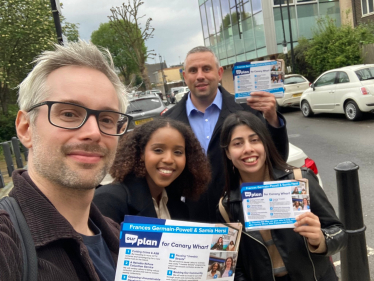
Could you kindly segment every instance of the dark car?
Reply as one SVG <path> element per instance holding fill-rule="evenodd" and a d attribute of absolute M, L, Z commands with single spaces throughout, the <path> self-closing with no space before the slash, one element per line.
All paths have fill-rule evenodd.
<path fill-rule="evenodd" d="M 165 112 L 168 110 L 165 106 L 159 95 L 156 93 L 145 93 L 129 100 L 129 105 L 126 113 L 133 117 L 133 119 L 130 124 L 128 130 L 130 131 L 134 128 L 161 116 Z"/>

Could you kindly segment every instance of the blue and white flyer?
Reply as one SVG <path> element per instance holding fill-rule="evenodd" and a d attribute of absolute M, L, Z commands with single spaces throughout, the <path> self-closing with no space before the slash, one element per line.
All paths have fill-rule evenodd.
<path fill-rule="evenodd" d="M 300 180 L 274 181 L 251 183 L 245 183 L 241 184 L 241 193 L 245 224 L 245 230 L 248 231 L 285 228 L 294 228 L 295 218 L 304 212 L 310 212 L 310 204 L 309 187 L 307 179 L 302 179 Z"/>
<path fill-rule="evenodd" d="M 246 103 L 246 99 L 251 96 L 251 92 L 264 91 L 274 94 L 275 98 L 282 98 L 284 95 L 284 75 L 282 71 L 281 61 L 265 61 L 243 62 L 235 63 L 232 71 L 233 75 L 235 91 L 235 101 L 238 103 Z"/>
<path fill-rule="evenodd" d="M 120 242 L 120 247 L 115 281 L 125 280 L 129 281 L 150 280 L 155 281 L 184 280 L 195 281 L 214 279 L 225 281 L 234 280 L 235 270 L 238 254 L 238 249 L 242 227 L 240 223 L 220 224 L 211 224 L 199 223 L 132 216 L 126 216 L 124 221 L 121 225 Z"/>

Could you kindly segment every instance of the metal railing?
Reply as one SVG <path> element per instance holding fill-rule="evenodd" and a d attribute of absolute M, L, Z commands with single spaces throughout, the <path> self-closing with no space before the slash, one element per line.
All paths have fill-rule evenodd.
<path fill-rule="evenodd" d="M 17 168 L 23 168 L 24 166 L 22 158 L 22 154 L 21 149 L 22 148 L 24 159 L 27 163 L 28 155 L 28 149 L 23 146 L 20 142 L 18 138 L 14 137 L 13 137 L 11 141 L 8 141 L 0 143 L 1 146 L 3 150 L 3 153 L 5 160 L 7 168 L 7 172 L 10 178 L 15 169 L 14 167 L 12 155 L 14 155 L 15 161 L 16 159 L 16 164 Z M 0 188 L 4 188 L 5 186 L 3 175 L 0 169 Z"/>

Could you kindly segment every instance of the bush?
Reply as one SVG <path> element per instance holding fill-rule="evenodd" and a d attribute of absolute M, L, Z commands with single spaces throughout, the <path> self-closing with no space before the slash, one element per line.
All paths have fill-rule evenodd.
<path fill-rule="evenodd" d="M 18 109 L 16 105 L 9 105 L 9 110 L 7 115 L 0 114 L 0 142 L 7 141 L 11 140 L 12 137 L 16 136 L 15 122 L 18 110 Z"/>
<path fill-rule="evenodd" d="M 360 49 L 361 44 L 374 43 L 374 35 L 368 25 L 360 25 L 354 28 L 349 25 L 336 26 L 335 21 L 329 18 L 325 18 L 318 21 L 316 30 L 314 32 L 314 36 L 311 42 L 310 48 L 306 52 L 306 62 L 313 66 L 314 71 L 319 74 L 331 69 L 362 63 L 362 59 Z"/>

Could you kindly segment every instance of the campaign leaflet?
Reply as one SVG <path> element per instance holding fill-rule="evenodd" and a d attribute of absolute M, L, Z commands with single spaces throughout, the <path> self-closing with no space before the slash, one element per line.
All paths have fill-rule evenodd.
<path fill-rule="evenodd" d="M 245 183 L 241 184 L 241 190 L 242 202 L 245 224 L 245 230 L 248 231 L 285 228 L 294 228 L 295 218 L 304 212 L 310 212 L 310 201 L 308 179 L 302 179 L 300 180 L 272 181 L 252 183 Z"/>
<path fill-rule="evenodd" d="M 238 254 L 238 249 L 242 227 L 240 223 L 220 224 L 209 224 L 141 217 L 135 216 L 126 216 L 124 221 L 121 225 L 120 246 L 115 281 L 125 280 L 129 281 L 150 280 L 155 281 L 184 280 L 195 281 L 214 279 L 225 281 L 234 280 L 235 270 Z"/>
<path fill-rule="evenodd" d="M 284 95 L 284 75 L 282 71 L 281 61 L 265 61 L 243 62 L 235 63 L 232 71 L 233 75 L 235 91 L 235 101 L 238 103 L 246 103 L 246 99 L 250 96 L 252 92 L 261 91 L 265 91 L 273 94 L 277 98 L 282 98 Z"/>

